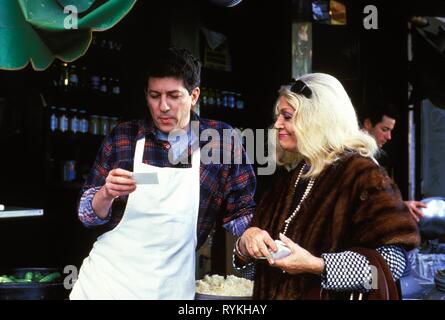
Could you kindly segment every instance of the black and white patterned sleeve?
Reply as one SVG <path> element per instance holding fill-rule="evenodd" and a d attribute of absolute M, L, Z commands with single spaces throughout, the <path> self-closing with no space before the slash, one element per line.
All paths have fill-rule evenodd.
<path fill-rule="evenodd" d="M 322 281 L 321 285 L 324 290 L 347 291 L 352 290 L 367 291 L 366 286 L 368 289 L 372 279 L 371 270 L 368 259 L 364 256 L 355 252 L 347 251 L 337 253 L 330 253 L 322 254 L 325 264 L 325 271 L 322 277 Z M 399 279 L 403 273 L 406 263 L 405 256 L 401 247 L 393 245 L 389 245 L 380 247 L 376 249 L 386 261 L 395 280 Z"/>

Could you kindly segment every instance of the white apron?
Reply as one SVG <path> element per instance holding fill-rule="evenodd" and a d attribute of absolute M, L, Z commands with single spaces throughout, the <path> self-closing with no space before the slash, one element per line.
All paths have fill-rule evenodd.
<path fill-rule="evenodd" d="M 159 184 L 139 184 L 134 192 L 130 194 L 122 220 L 114 229 L 98 237 L 88 257 L 84 260 L 77 280 L 69 299 L 195 299 L 195 251 L 197 243 L 196 234 L 200 187 L 199 177 L 200 161 L 199 147 L 192 155 L 192 168 L 164 168 L 147 165 L 142 162 L 145 142 L 144 138 L 137 141 L 134 162 L 134 173 L 157 173 Z"/>

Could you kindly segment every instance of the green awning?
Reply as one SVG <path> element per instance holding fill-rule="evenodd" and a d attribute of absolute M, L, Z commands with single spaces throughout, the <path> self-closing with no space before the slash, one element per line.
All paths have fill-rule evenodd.
<path fill-rule="evenodd" d="M 93 31 L 103 31 L 112 27 L 122 19 L 132 8 L 137 0 L 0 0 L 0 69 L 14 70 L 25 68 L 30 61 L 35 70 L 42 70 L 47 68 L 56 57 L 68 63 L 75 60 L 85 54 L 91 42 Z M 70 8 L 66 6 L 74 6 L 77 10 L 77 29 L 66 29 L 73 26 L 73 11 L 64 12 L 64 8 Z"/>

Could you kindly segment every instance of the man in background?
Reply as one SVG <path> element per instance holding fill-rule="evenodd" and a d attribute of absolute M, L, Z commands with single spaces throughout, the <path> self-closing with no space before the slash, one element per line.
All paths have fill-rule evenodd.
<path fill-rule="evenodd" d="M 363 129 L 374 137 L 380 150 L 380 155 L 378 159 L 380 165 L 384 167 L 392 178 L 394 177 L 392 164 L 389 159 L 386 152 L 382 149 L 384 145 L 392 139 L 392 131 L 394 130 L 398 116 L 397 110 L 393 104 L 387 103 L 383 103 L 374 108 L 368 110 L 363 118 Z M 411 214 L 415 221 L 418 222 L 423 215 L 421 208 L 426 208 L 425 204 L 419 201 L 410 200 L 408 201 L 404 201 L 408 207 Z"/>

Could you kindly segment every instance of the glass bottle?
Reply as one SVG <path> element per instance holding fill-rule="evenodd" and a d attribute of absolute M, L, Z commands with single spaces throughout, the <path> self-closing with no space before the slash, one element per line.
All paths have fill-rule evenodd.
<path fill-rule="evenodd" d="M 218 107 L 223 107 L 223 101 L 221 91 L 216 89 L 215 92 L 215 105 Z"/>
<path fill-rule="evenodd" d="M 228 98 L 229 108 L 234 109 L 235 107 L 235 94 L 232 92 L 228 92 Z"/>
<path fill-rule="evenodd" d="M 111 129 L 112 131 L 118 124 L 118 117 L 110 117 L 109 129 L 111 133 Z"/>
<path fill-rule="evenodd" d="M 70 109 L 70 128 L 69 128 L 71 132 L 75 134 L 75 133 L 79 132 L 79 120 L 77 116 L 77 109 Z"/>
<path fill-rule="evenodd" d="M 107 79 L 104 75 L 101 79 L 100 86 L 100 90 L 101 92 L 106 93 L 108 90 Z"/>
<path fill-rule="evenodd" d="M 92 91 L 93 90 L 99 90 L 100 86 L 100 77 L 97 75 L 92 75 L 90 79 L 90 83 Z"/>
<path fill-rule="evenodd" d="M 106 116 L 101 116 L 100 119 L 100 134 L 103 135 L 107 135 L 109 133 L 110 129 L 110 125 L 109 118 Z"/>
<path fill-rule="evenodd" d="M 201 105 L 202 107 L 206 107 L 208 104 L 208 95 L 207 97 L 208 92 L 206 87 L 202 87 L 201 98 Z"/>
<path fill-rule="evenodd" d="M 91 115 L 90 118 L 89 126 L 89 130 L 90 134 L 95 135 L 99 135 L 99 116 L 97 115 Z"/>
<path fill-rule="evenodd" d="M 242 97 L 241 93 L 237 93 L 236 96 L 236 103 L 237 109 L 242 110 L 244 109 L 244 101 Z"/>
<path fill-rule="evenodd" d="M 121 81 L 117 78 L 113 80 L 112 82 L 110 78 L 110 82 L 112 85 L 112 93 L 118 95 L 121 93 L 120 82 Z"/>
<path fill-rule="evenodd" d="M 208 106 L 211 107 L 215 106 L 215 101 L 214 90 L 212 89 L 208 89 Z"/>
<path fill-rule="evenodd" d="M 77 73 L 77 69 L 76 65 L 72 64 L 70 67 L 69 74 L 69 86 L 72 87 L 78 87 L 79 82 L 79 78 Z"/>
<path fill-rule="evenodd" d="M 229 106 L 229 101 L 228 92 L 226 91 L 222 91 L 223 99 L 223 106 L 224 108 L 228 108 Z"/>
<path fill-rule="evenodd" d="M 68 130 L 68 118 L 66 112 L 66 108 L 63 107 L 58 110 L 60 111 L 58 124 L 59 126 L 59 130 L 64 133 L 65 132 Z"/>
<path fill-rule="evenodd" d="M 79 113 L 79 131 L 84 134 L 87 133 L 88 133 L 88 124 L 87 115 L 85 110 L 80 110 Z"/>
<path fill-rule="evenodd" d="M 58 128 L 58 123 L 57 110 L 55 106 L 51 106 L 50 109 L 50 128 L 51 132 L 55 132 Z"/>

